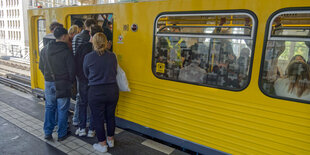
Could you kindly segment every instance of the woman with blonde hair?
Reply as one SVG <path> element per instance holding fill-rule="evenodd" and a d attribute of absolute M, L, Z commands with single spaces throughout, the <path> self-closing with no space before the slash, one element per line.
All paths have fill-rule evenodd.
<path fill-rule="evenodd" d="M 75 35 L 81 32 L 80 31 L 80 30 L 78 26 L 76 25 L 72 25 L 69 29 L 68 33 L 69 37 L 69 41 L 68 45 L 72 52 L 72 41 Z"/>
<path fill-rule="evenodd" d="M 115 54 L 108 50 L 108 42 L 106 37 L 102 32 L 96 33 L 92 39 L 93 47 L 93 51 L 85 56 L 83 66 L 84 73 L 88 80 L 89 81 L 88 100 L 93 116 L 95 129 L 99 143 L 93 145 L 94 149 L 103 152 L 107 152 L 108 147 L 114 147 L 115 118 L 115 110 L 119 95 L 119 90 L 118 86 L 116 82 L 117 66 L 117 60 Z M 105 119 L 107 124 L 107 140 L 105 134 L 104 123 Z"/>
<path fill-rule="evenodd" d="M 304 62 L 303 61 L 295 60 L 290 63 L 287 68 L 287 77 L 283 78 L 278 78 L 275 82 L 274 86 L 276 95 L 280 96 L 293 98 L 297 99 L 310 100 L 310 69 L 308 65 Z"/>

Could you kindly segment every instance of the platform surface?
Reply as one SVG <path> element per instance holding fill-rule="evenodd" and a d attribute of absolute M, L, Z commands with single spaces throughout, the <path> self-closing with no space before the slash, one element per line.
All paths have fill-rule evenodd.
<path fill-rule="evenodd" d="M 187 153 L 147 138 L 136 133 L 127 131 L 116 127 L 115 136 L 115 147 L 111 149 L 106 153 L 102 153 L 95 151 L 91 145 L 97 142 L 96 138 L 79 137 L 71 134 L 71 136 L 61 143 L 57 142 L 57 134 L 53 133 L 54 141 L 46 141 L 43 137 L 44 105 L 43 101 L 32 96 L 32 95 L 23 93 L 19 91 L 0 84 L 0 154 L 7 155 L 5 154 L 32 155 L 42 155 L 40 154 L 55 155 L 69 154 L 76 155 L 96 154 L 117 155 L 168 155 L 166 154 L 175 155 L 186 155 Z M 70 129 L 73 134 L 77 128 L 71 125 Z"/>

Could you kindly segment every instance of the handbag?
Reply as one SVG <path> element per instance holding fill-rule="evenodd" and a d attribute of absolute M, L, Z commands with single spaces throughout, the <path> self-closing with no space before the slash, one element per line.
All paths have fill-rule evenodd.
<path fill-rule="evenodd" d="M 117 63 L 117 74 L 116 78 L 118 86 L 120 91 L 126 92 L 130 92 L 131 91 L 129 87 L 128 81 L 126 75 L 124 71 L 120 66 L 118 63 L 118 60 Z"/>

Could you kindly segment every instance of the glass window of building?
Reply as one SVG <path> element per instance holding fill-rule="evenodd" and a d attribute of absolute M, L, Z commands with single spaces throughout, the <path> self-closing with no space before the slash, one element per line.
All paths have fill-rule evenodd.
<path fill-rule="evenodd" d="M 298 10 L 294 11 L 289 11 L 281 12 L 274 16 L 270 17 L 271 19 L 267 29 L 268 33 L 264 47 L 263 58 L 264 58 L 260 75 L 260 87 L 265 94 L 272 97 L 310 103 L 310 71 L 309 67 L 310 63 L 310 10 Z"/>
<path fill-rule="evenodd" d="M 251 62 L 253 53 L 254 37 L 256 21 L 255 17 L 246 12 L 232 12 L 228 13 L 190 13 L 166 14 L 160 15 L 156 20 L 155 26 L 155 31 L 152 68 L 156 77 L 163 79 L 194 84 L 232 90 L 242 90 L 247 86 L 250 80 L 250 76 Z"/>

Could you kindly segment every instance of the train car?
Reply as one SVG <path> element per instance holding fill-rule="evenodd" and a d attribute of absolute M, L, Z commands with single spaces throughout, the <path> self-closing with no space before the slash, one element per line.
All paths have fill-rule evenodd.
<path fill-rule="evenodd" d="M 102 15 L 108 15 L 113 23 L 113 51 L 117 56 L 120 65 L 126 73 L 128 79 L 131 92 L 121 92 L 116 112 L 118 126 L 136 131 L 196 152 L 204 154 L 310 154 L 310 124 L 309 71 L 310 21 L 310 0 L 279 0 L 275 1 L 259 0 L 160 0 L 152 1 L 52 8 L 33 9 L 28 11 L 31 59 L 31 83 L 34 93 L 44 89 L 44 79 L 38 68 L 39 54 L 42 44 L 42 38 L 48 31 L 48 25 L 54 21 L 60 22 L 68 29 L 75 20 L 84 20 L 89 17 L 100 21 Z M 290 66 L 299 60 L 296 68 Z"/>

